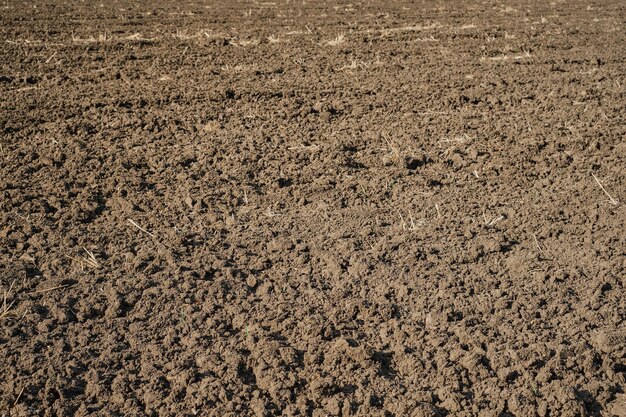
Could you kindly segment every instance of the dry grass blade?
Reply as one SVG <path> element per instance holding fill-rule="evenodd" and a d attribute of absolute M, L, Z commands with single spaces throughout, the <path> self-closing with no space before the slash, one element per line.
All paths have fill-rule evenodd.
<path fill-rule="evenodd" d="M 399 216 L 402 229 L 405 230 L 407 229 L 407 224 L 404 219 L 401 212 L 398 211 L 398 214 Z"/>
<path fill-rule="evenodd" d="M 12 308 L 15 302 L 15 300 L 9 303 L 8 300 L 14 284 L 14 280 L 10 286 L 8 291 L 4 292 L 2 305 L 0 308 L 0 320 L 13 316 L 14 316 L 14 311 L 13 313 Z"/>
<path fill-rule="evenodd" d="M 499 216 L 495 218 L 488 223 L 488 226 L 491 226 L 504 219 L 504 216 Z"/>
<path fill-rule="evenodd" d="M 85 258 L 84 258 L 86 263 L 90 266 L 94 268 L 99 268 L 99 264 L 94 255 L 93 252 L 90 251 L 83 247 L 83 250 L 87 253 L 87 257 Z"/>
<path fill-rule="evenodd" d="M 492 226 L 499 222 L 499 221 L 504 220 L 504 216 L 500 215 L 500 216 L 494 218 L 488 219 L 484 210 L 483 211 L 482 215 L 483 215 L 484 224 L 488 227 Z"/>
<path fill-rule="evenodd" d="M 346 39 L 344 34 L 339 34 L 338 36 L 332 39 L 325 42 L 326 45 L 332 46 L 336 46 L 341 44 L 345 42 L 345 38 Z"/>
<path fill-rule="evenodd" d="M 278 36 L 274 35 L 269 35 L 267 38 L 268 42 L 274 44 L 274 43 L 278 43 L 280 42 L 280 38 Z"/>
<path fill-rule="evenodd" d="M 23 386 L 17 396 L 13 404 L 14 408 L 16 406 L 21 398 L 22 395 L 25 389 L 25 386 Z"/>
<path fill-rule="evenodd" d="M 145 233 L 149 236 L 153 238 L 155 238 L 155 236 L 151 233 L 149 232 L 145 229 L 140 226 L 134 221 L 132 219 L 128 219 L 128 222 L 135 227 L 141 231 Z"/>
<path fill-rule="evenodd" d="M 43 289 L 30 292 L 27 294 L 32 295 L 39 294 L 52 291 L 55 290 L 70 287 L 74 285 L 72 284 L 68 284 L 64 285 L 61 285 Z"/>
<path fill-rule="evenodd" d="M 543 253 L 543 250 L 540 244 L 539 243 L 537 238 L 535 234 L 534 233 L 532 234 L 534 241 L 534 242 L 538 250 L 542 253 Z"/>
<path fill-rule="evenodd" d="M 77 36 L 72 32 L 71 38 L 73 42 L 78 43 L 89 43 L 102 42 L 106 42 L 111 40 L 111 38 L 106 32 L 102 33 L 99 33 L 97 37 L 95 37 L 92 35 L 88 36 L 90 37 L 82 38 Z"/>
<path fill-rule="evenodd" d="M 1 309 L 0 310 L 0 320 L 13 316 L 14 316 L 14 312 L 11 309 L 14 303 L 14 301 L 7 305 L 6 302 L 6 298 Z"/>
<path fill-rule="evenodd" d="M 596 175 L 593 172 L 592 175 L 597 184 L 599 185 L 602 190 L 607 196 L 609 199 L 610 203 L 614 205 L 618 205 L 618 201 L 613 198 L 604 187 L 600 182 Z"/>
<path fill-rule="evenodd" d="M 54 57 L 54 55 L 55 57 L 58 51 L 55 51 L 45 62 L 47 65 Z"/>
<path fill-rule="evenodd" d="M 396 146 L 388 139 L 386 134 L 384 132 L 380 134 L 387 144 L 388 148 L 386 150 L 390 152 L 387 156 L 388 159 L 397 164 L 400 164 L 402 161 L 401 155 L 399 150 L 397 146 Z"/>
<path fill-rule="evenodd" d="M 198 38 L 202 36 L 201 32 L 194 33 L 192 34 L 188 34 L 186 30 L 176 29 L 176 33 L 172 35 L 175 38 L 181 40 L 187 40 L 194 39 Z"/>
<path fill-rule="evenodd" d="M 67 255 L 65 255 L 67 258 L 79 264 L 82 270 L 84 266 L 86 266 L 93 269 L 97 269 L 100 266 L 95 259 L 96 258 L 86 257 L 74 257 Z"/>

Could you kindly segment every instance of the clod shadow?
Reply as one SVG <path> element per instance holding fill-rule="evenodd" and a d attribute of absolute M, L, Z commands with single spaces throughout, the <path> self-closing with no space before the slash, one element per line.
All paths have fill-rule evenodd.
<path fill-rule="evenodd" d="M 372 357 L 374 361 L 379 364 L 378 375 L 388 379 L 394 379 L 397 375 L 397 371 L 393 367 L 393 355 L 391 352 L 375 351 Z"/>
<path fill-rule="evenodd" d="M 575 391 L 576 398 L 583 403 L 586 412 L 588 416 L 595 417 L 600 417 L 604 415 L 604 409 L 601 405 L 589 391 L 585 390 Z"/>

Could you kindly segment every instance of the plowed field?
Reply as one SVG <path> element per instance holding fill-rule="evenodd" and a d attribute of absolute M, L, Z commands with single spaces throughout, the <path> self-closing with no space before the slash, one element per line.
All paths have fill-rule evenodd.
<path fill-rule="evenodd" d="M 626 5 L 619 1 L 236 1 L 36 1 L 3 1 L 0 5 L 0 416 L 516 416 L 626 416 L 626 35 Z"/>

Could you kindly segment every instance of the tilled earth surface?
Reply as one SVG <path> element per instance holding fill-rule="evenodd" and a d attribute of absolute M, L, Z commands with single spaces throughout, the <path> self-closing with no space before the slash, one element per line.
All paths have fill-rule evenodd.
<path fill-rule="evenodd" d="M 626 210 L 626 67 L 625 4 L 619 1 L 324 2 L 276 0 L 269 2 L 39 2 L 3 1 L 0 17 L 0 415 L 23 416 L 354 416 L 626 416 Z"/>

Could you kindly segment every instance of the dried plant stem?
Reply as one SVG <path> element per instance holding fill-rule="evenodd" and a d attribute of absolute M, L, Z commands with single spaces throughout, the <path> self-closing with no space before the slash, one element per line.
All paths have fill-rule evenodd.
<path fill-rule="evenodd" d="M 618 205 L 618 201 L 613 198 L 604 187 L 600 182 L 596 175 L 593 172 L 592 175 L 595 180 L 602 190 L 607 196 L 609 199 L 610 203 L 614 205 Z"/>

